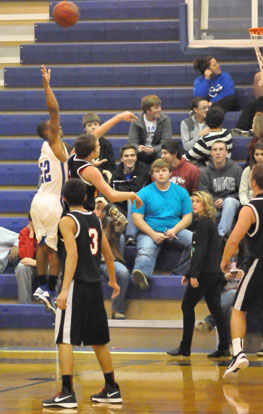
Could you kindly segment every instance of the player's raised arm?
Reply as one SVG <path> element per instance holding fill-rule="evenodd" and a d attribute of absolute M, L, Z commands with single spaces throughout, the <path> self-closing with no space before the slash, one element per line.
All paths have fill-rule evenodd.
<path fill-rule="evenodd" d="M 45 65 L 41 65 L 41 69 L 43 80 L 43 84 L 46 98 L 46 102 L 50 117 L 50 126 L 48 134 L 48 140 L 49 144 L 57 158 L 62 162 L 65 162 L 67 159 L 63 144 L 62 145 L 60 134 L 60 125 L 59 106 L 56 98 L 50 86 L 51 73 L 51 69 L 46 69 Z"/>
<path fill-rule="evenodd" d="M 116 115 L 104 123 L 92 133 L 98 139 L 103 136 L 114 126 L 118 123 L 122 121 L 129 122 L 134 122 L 137 120 L 137 116 L 132 113 L 133 112 L 128 111 L 124 111 Z"/>

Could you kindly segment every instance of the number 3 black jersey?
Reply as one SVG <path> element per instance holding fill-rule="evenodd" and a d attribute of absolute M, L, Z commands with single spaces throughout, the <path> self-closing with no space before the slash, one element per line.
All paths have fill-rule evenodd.
<path fill-rule="evenodd" d="M 65 214 L 68 216 L 73 218 L 77 226 L 77 230 L 75 237 L 77 245 L 78 257 L 77 267 L 74 276 L 74 280 L 77 280 L 88 283 L 92 283 L 101 281 L 100 263 L 101 257 L 101 245 L 102 235 L 101 222 L 93 212 L 83 212 L 75 210 Z"/>

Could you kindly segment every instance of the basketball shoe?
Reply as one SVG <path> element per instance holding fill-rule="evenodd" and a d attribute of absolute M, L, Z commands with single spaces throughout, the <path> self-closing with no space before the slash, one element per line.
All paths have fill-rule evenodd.
<path fill-rule="evenodd" d="M 239 372 L 239 370 L 242 370 L 248 367 L 249 363 L 245 353 L 241 351 L 235 357 L 234 355 L 230 364 L 226 370 L 223 376 L 223 379 L 226 380 L 230 380 L 236 378 Z"/>
<path fill-rule="evenodd" d="M 97 394 L 91 395 L 90 399 L 94 402 L 105 403 L 112 403 L 110 404 L 118 403 L 122 403 L 122 399 L 119 387 L 117 383 L 115 383 L 117 384 L 113 387 L 108 384 L 105 384 L 105 386 L 101 392 Z"/>
<path fill-rule="evenodd" d="M 75 408 L 78 406 L 74 391 L 71 391 L 71 392 L 64 388 L 61 392 L 52 398 L 51 399 L 42 401 L 42 406 L 45 407 L 54 407 L 71 408 Z"/>
<path fill-rule="evenodd" d="M 56 291 L 44 290 L 46 291 L 42 291 L 42 293 L 39 293 L 38 300 L 42 302 L 42 303 L 46 305 L 46 307 L 55 313 L 56 313 L 56 299 L 58 295 Z"/>

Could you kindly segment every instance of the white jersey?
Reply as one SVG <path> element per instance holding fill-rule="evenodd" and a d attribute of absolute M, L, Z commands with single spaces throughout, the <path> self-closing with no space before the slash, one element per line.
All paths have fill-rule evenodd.
<path fill-rule="evenodd" d="M 39 167 L 41 171 L 41 185 L 38 191 L 38 194 L 45 195 L 51 195 L 61 197 L 62 195 L 62 188 L 64 184 L 68 178 L 68 166 L 67 162 L 62 162 L 56 157 L 51 148 L 47 140 L 42 144 L 41 153 L 38 163 Z M 65 152 L 68 158 L 68 154 L 64 145 Z"/>

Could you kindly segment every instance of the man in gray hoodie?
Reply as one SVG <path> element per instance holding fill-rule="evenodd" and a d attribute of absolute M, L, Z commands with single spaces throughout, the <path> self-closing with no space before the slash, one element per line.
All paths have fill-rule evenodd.
<path fill-rule="evenodd" d="M 161 112 L 161 99 L 155 95 L 146 95 L 141 100 L 141 106 L 143 113 L 139 114 L 136 122 L 130 127 L 128 137 L 128 143 L 136 146 L 138 150 L 138 160 L 147 164 L 151 164 L 156 159 L 161 157 L 161 145 L 168 139 L 172 138 L 172 130 L 171 119 L 166 115 Z"/>
<path fill-rule="evenodd" d="M 240 206 L 240 203 L 238 197 L 240 181 L 242 172 L 242 168 L 232 160 L 226 157 L 228 153 L 225 141 L 217 140 L 212 144 L 211 153 L 211 160 L 206 168 L 201 173 L 199 184 L 199 190 L 205 191 L 211 194 L 214 200 L 217 211 L 217 219 L 219 220 L 218 229 L 219 235 L 223 236 L 231 230 L 234 218 Z"/>

